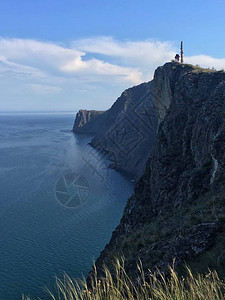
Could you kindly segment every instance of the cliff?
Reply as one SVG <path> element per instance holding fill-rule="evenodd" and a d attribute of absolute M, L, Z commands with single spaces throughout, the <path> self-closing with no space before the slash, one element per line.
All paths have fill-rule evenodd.
<path fill-rule="evenodd" d="M 203 272 L 209 268 L 218 270 L 224 277 L 225 255 L 225 178 L 224 174 L 225 168 L 225 73 L 214 71 L 177 63 L 168 63 L 156 70 L 153 82 L 147 85 L 152 86 L 156 110 L 159 122 L 158 132 L 154 147 L 148 160 L 143 174 L 138 181 L 135 187 L 134 193 L 129 199 L 120 223 L 113 233 L 109 243 L 102 252 L 95 264 L 100 273 L 104 264 L 110 267 L 114 255 L 124 254 L 126 269 L 133 275 L 138 259 L 142 260 L 145 272 L 148 273 L 148 269 L 166 271 L 168 264 L 172 264 L 174 257 L 178 270 L 186 261 L 194 271 Z M 139 158 L 142 153 L 138 153 Z"/>
<path fill-rule="evenodd" d="M 90 145 L 103 152 L 110 162 L 110 167 L 131 174 L 135 177 L 139 177 L 142 173 L 148 157 L 152 149 L 156 135 L 158 123 L 157 113 L 154 102 L 154 94 L 152 81 L 125 90 L 109 110 L 102 112 L 80 110 L 76 117 L 74 125 L 73 131 L 77 133 L 82 133 L 94 135 L 94 137 L 91 141 Z"/>
<path fill-rule="evenodd" d="M 176 63 L 168 63 L 161 67 L 157 68 L 152 81 L 135 86 L 124 91 L 120 97 L 116 101 L 109 110 L 105 111 L 85 110 L 81 110 L 77 113 L 73 128 L 73 132 L 81 134 L 88 134 L 95 137 L 91 140 L 90 145 L 100 151 L 108 158 L 110 167 L 129 174 L 136 178 L 140 177 L 144 170 L 145 165 L 154 145 L 158 127 L 162 120 L 163 120 L 171 102 L 171 94 L 174 82 L 176 82 L 178 76 L 192 69 L 192 66 L 185 65 L 185 68 L 179 68 L 180 65 Z"/>
<path fill-rule="evenodd" d="M 102 128 L 101 126 L 105 116 L 104 114 L 105 112 L 104 111 L 88 110 L 82 110 L 82 109 L 77 113 L 73 128 L 73 132 L 78 133 L 83 133 L 91 135 L 99 134 L 97 133 L 101 132 Z"/>

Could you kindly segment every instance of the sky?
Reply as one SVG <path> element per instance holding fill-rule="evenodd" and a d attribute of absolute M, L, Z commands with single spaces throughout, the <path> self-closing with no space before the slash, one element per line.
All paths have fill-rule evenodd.
<path fill-rule="evenodd" d="M 170 0 L 43 0 L 0 0 L 0 111 L 76 111 L 81 108 L 103 110 L 109 108 L 125 89 L 152 79 L 155 69 L 174 58 L 175 53 L 179 53 L 180 41 L 184 41 L 184 48 L 185 62 L 218 69 L 225 69 L 225 23 L 224 19 L 225 5 L 225 0 L 190 0 L 185 2 Z"/>

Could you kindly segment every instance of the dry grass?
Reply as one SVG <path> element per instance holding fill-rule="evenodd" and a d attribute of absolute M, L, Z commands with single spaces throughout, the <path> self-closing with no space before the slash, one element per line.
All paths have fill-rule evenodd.
<path fill-rule="evenodd" d="M 57 291 L 53 292 L 48 292 L 52 300 L 212 300 L 225 299 L 225 284 L 218 276 L 215 270 L 214 272 L 209 271 L 207 275 L 193 275 L 190 269 L 187 267 L 187 277 L 179 277 L 172 266 L 169 269 L 169 276 L 165 277 L 162 273 L 158 272 L 157 275 L 150 272 L 150 274 L 147 279 L 144 274 L 141 261 L 137 267 L 139 274 L 136 284 L 134 284 L 124 268 L 124 260 L 115 259 L 114 268 L 115 273 L 114 277 L 106 267 L 104 271 L 105 276 L 100 279 L 98 277 L 97 270 L 95 269 L 91 280 L 91 284 L 88 286 L 85 279 L 79 281 L 73 280 L 65 274 L 63 281 L 57 278 L 56 283 L 57 287 Z M 30 300 L 30 297 L 23 297 L 23 300 Z"/>

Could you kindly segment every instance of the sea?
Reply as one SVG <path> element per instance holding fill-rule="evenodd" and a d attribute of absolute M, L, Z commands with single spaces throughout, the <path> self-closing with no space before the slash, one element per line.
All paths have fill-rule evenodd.
<path fill-rule="evenodd" d="M 0 300 L 13 300 L 22 299 L 22 295 L 28 295 L 34 298 L 51 299 L 47 289 L 56 294 L 56 277 L 62 279 L 65 273 L 75 279 L 86 277 L 93 263 L 110 239 L 113 230 L 118 225 L 127 201 L 133 190 L 133 182 L 127 177 L 112 169 L 108 168 L 110 162 L 89 145 L 91 136 L 77 135 L 71 131 L 76 113 L 63 113 L 0 113 Z"/>

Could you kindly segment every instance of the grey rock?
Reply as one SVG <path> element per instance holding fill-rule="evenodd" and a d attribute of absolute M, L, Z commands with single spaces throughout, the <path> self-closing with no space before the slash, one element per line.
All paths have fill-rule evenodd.
<path fill-rule="evenodd" d="M 135 178 L 139 177 L 143 172 L 145 164 L 154 144 L 158 123 L 157 112 L 155 108 L 154 97 L 153 84 L 151 81 L 126 90 L 122 94 L 108 111 L 103 112 L 80 110 L 76 117 L 73 129 L 74 133 L 82 133 L 94 135 L 94 138 L 91 140 L 90 145 L 102 152 L 111 162 L 110 167 L 132 175 Z"/>
<path fill-rule="evenodd" d="M 155 105 L 159 124 L 157 137 L 143 174 L 136 184 L 134 193 L 128 201 L 120 223 L 113 233 L 109 243 L 102 252 L 96 263 L 97 269 L 101 270 L 104 264 L 110 267 L 114 254 L 124 253 L 127 270 L 133 273 L 140 257 L 147 273 L 148 268 L 165 270 L 175 257 L 177 266 L 187 261 L 194 261 L 196 257 L 201 257 L 208 251 L 213 251 L 222 245 L 218 241 L 225 231 L 224 219 L 225 207 L 224 195 L 225 189 L 225 73 L 212 71 L 177 63 L 168 63 L 156 70 L 152 85 Z M 208 261 L 203 259 L 200 267 L 208 267 Z M 137 151 L 136 155 L 143 155 Z M 218 261 L 222 261 L 219 256 Z"/>

